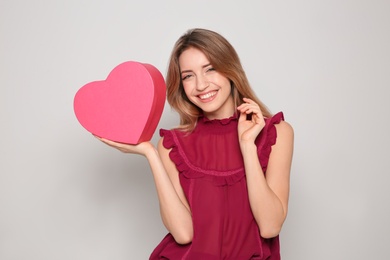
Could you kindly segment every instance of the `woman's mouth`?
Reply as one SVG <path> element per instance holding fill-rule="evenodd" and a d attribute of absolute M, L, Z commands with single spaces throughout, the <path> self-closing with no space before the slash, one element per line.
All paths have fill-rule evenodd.
<path fill-rule="evenodd" d="M 217 91 L 212 91 L 205 94 L 199 95 L 197 96 L 203 101 L 205 101 L 210 99 L 214 97 L 217 93 Z"/>

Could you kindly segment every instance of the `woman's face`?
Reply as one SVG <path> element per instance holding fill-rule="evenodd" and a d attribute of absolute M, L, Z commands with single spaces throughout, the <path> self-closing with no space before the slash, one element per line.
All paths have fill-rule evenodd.
<path fill-rule="evenodd" d="M 203 52 L 195 48 L 190 47 L 181 54 L 179 58 L 179 62 L 184 90 L 189 100 L 203 111 L 205 116 L 209 119 L 221 119 L 231 117 L 234 113 L 234 102 L 231 93 L 231 87 L 229 79 L 224 76 L 214 69 L 212 65 Z"/>

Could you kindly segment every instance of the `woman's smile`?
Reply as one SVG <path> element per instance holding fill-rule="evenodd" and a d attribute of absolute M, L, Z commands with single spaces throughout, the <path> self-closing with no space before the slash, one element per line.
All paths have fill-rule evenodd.
<path fill-rule="evenodd" d="M 231 87 L 230 80 L 216 70 L 214 68 L 203 52 L 195 48 L 191 47 L 182 52 L 179 58 L 182 82 L 185 93 L 192 103 L 203 111 L 204 115 L 210 119 L 217 119 L 228 118 L 234 114 L 234 104 L 231 92 Z"/>
<path fill-rule="evenodd" d="M 201 94 L 197 96 L 201 99 L 202 102 L 209 102 L 213 100 L 215 99 L 213 98 L 215 98 L 217 94 L 217 90 L 213 91 L 210 91 L 204 94 Z"/>

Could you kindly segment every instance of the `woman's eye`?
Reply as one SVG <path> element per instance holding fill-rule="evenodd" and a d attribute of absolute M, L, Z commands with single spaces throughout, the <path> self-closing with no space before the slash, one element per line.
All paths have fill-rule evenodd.
<path fill-rule="evenodd" d="M 212 67 L 211 67 L 207 69 L 207 72 L 211 71 L 215 71 L 216 70 Z"/>
<path fill-rule="evenodd" d="M 182 76 L 182 79 L 183 81 L 189 78 L 190 77 L 192 76 L 190 75 L 186 75 Z"/>

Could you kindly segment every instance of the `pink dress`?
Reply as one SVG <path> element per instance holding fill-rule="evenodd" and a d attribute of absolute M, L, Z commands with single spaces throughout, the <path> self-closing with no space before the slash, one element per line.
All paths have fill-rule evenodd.
<path fill-rule="evenodd" d="M 258 226 L 251 211 L 249 201 L 242 156 L 240 150 L 237 131 L 238 120 L 234 116 L 228 119 L 216 120 L 210 120 L 201 116 L 194 131 L 189 134 L 176 130 L 160 130 L 160 135 L 164 137 L 163 146 L 168 149 L 172 148 L 170 158 L 175 164 L 179 172 L 179 179 L 191 209 L 193 222 L 194 234 L 192 242 L 185 245 L 177 244 L 171 234 L 167 234 L 151 254 L 150 259 L 164 259 L 179 260 L 183 259 L 206 260 L 218 260 L 222 259 L 241 260 L 257 259 L 259 260 L 280 260 L 279 237 L 265 239 L 260 236 Z M 259 159 L 264 172 L 266 173 L 269 157 L 272 147 L 276 142 L 277 135 L 275 125 L 283 120 L 283 113 L 279 112 L 271 118 L 266 119 L 266 124 L 256 140 Z"/>

